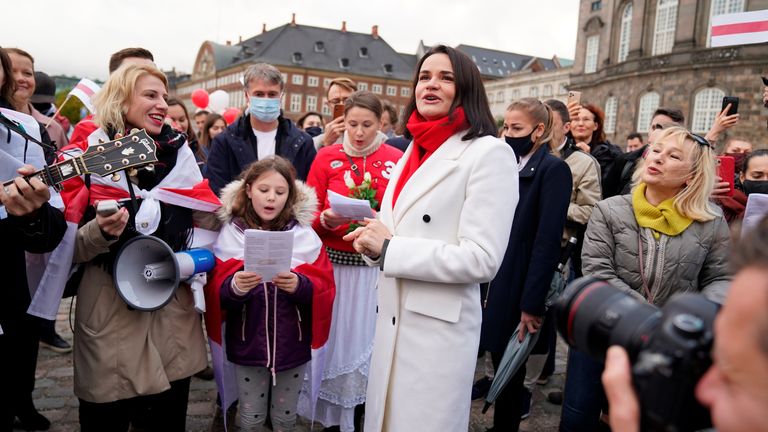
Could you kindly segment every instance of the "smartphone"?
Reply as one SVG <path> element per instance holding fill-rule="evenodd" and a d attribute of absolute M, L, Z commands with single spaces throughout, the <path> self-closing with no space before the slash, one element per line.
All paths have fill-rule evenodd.
<path fill-rule="evenodd" d="M 98 215 L 103 217 L 107 217 L 115 213 L 120 209 L 119 205 L 116 200 L 103 200 L 98 203 L 96 211 Z"/>
<path fill-rule="evenodd" d="M 739 97 L 725 96 L 722 101 L 721 112 L 726 108 L 728 104 L 731 104 L 731 108 L 728 110 L 727 115 L 732 115 L 738 113 Z"/>
<path fill-rule="evenodd" d="M 729 182 L 729 192 L 725 195 L 732 197 L 734 193 L 735 173 L 735 161 L 734 157 L 730 156 L 717 156 L 717 173 L 720 178 L 724 181 Z"/>
<path fill-rule="evenodd" d="M 569 91 L 567 99 L 567 104 L 569 104 L 572 102 L 580 103 L 582 93 L 578 91 Z"/>
<path fill-rule="evenodd" d="M 768 87 L 768 77 L 762 76 L 761 78 L 764 86 Z M 767 108 L 768 108 L 768 101 L 765 101 L 764 103 L 764 107 Z"/>
<path fill-rule="evenodd" d="M 333 110 L 333 119 L 336 119 L 343 116 L 344 115 L 345 105 L 343 104 L 335 104 Z"/>

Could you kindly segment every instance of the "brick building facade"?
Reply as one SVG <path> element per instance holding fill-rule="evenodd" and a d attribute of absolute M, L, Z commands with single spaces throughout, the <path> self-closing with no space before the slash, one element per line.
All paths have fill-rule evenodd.
<path fill-rule="evenodd" d="M 685 115 L 687 126 L 695 132 L 706 132 L 720 109 L 723 95 L 740 97 L 740 123 L 723 138 L 740 137 L 761 146 L 768 145 L 766 122 L 768 111 L 762 107 L 762 87 L 760 75 L 768 75 L 768 43 L 715 48 L 709 48 L 710 16 L 726 13 L 768 9 L 768 0 L 581 0 L 574 71 L 569 89 L 583 91 L 582 100 L 595 103 L 606 111 L 605 127 L 608 139 L 623 146 L 627 134 L 635 130 L 647 135 L 651 113 L 659 106 L 680 108 Z"/>

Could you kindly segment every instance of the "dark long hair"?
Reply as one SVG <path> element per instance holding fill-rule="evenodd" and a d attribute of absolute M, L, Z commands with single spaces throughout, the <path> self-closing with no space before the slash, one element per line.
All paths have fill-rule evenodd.
<path fill-rule="evenodd" d="M 461 140 L 468 140 L 488 135 L 495 136 L 497 131 L 496 125 L 490 109 L 483 83 L 477 67 L 469 57 L 453 48 L 443 45 L 436 45 L 429 49 L 419 61 L 416 67 L 412 84 L 411 95 L 402 115 L 398 132 L 410 140 L 412 136 L 406 127 L 408 119 L 416 109 L 416 102 L 415 89 L 418 82 L 421 67 L 427 58 L 435 54 L 445 54 L 449 57 L 453 70 L 456 90 L 454 99 L 448 113 L 450 117 L 458 106 L 463 107 L 467 122 L 471 126 Z"/>
<path fill-rule="evenodd" d="M 0 46 L 0 63 L 2 63 L 2 67 L 4 74 L 5 80 L 0 90 L 0 100 L 7 104 L 10 104 L 15 90 L 15 80 L 13 79 L 11 59 L 4 49 Z"/>

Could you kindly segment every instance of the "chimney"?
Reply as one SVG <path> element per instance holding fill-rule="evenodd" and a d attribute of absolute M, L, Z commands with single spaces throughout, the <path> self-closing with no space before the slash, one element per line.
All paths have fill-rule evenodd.
<path fill-rule="evenodd" d="M 342 26 L 341 31 L 342 33 L 346 33 L 347 32 L 346 25 L 346 21 L 342 21 Z"/>
<path fill-rule="evenodd" d="M 295 17 L 296 19 L 296 14 L 294 13 L 292 13 L 292 17 L 291 24 L 290 22 L 291 27 L 296 27 L 296 22 Z"/>
<path fill-rule="evenodd" d="M 226 44 L 227 46 L 231 46 L 231 40 L 226 40 Z"/>
<path fill-rule="evenodd" d="M 238 44 L 242 44 L 242 35 L 239 35 L 238 40 Z"/>
<path fill-rule="evenodd" d="M 266 33 L 267 31 L 266 23 L 263 23 L 262 32 L 262 33 Z"/>
<path fill-rule="evenodd" d="M 378 25 L 373 25 L 372 28 L 372 33 L 371 31 L 372 36 L 374 39 L 378 39 L 379 37 L 378 29 Z"/>

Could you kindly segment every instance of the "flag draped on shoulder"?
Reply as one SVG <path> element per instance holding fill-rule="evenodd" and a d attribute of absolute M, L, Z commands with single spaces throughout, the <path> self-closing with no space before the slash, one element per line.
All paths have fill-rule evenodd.
<path fill-rule="evenodd" d="M 55 319 L 59 302 L 71 272 L 77 229 L 88 206 L 100 200 L 113 199 L 119 201 L 131 200 L 125 175 L 118 182 L 92 175 L 89 188 L 82 177 L 73 178 L 63 183 L 61 194 L 65 207 L 64 214 L 67 225 L 67 230 L 60 244 L 51 254 L 48 264 L 27 313 L 47 319 Z M 201 211 L 213 212 L 220 207 L 220 202 L 201 175 L 192 152 L 186 143 L 177 149 L 175 165 L 157 186 L 149 190 L 144 190 L 133 186 L 137 198 L 142 200 L 136 216 L 136 229 L 143 234 L 152 234 L 157 228 L 160 221 L 160 202 Z M 107 142 L 109 138 L 103 130 L 98 129 L 89 136 L 87 141 L 75 142 L 64 148 L 60 159 L 64 160 L 81 155 L 89 146 L 101 145 L 100 140 Z"/>
<path fill-rule="evenodd" d="M 226 358 L 225 336 L 225 312 L 221 306 L 221 287 L 229 277 L 244 268 L 244 230 L 231 220 L 229 212 L 231 195 L 243 181 L 239 180 L 222 189 L 223 208 L 219 211 L 226 223 L 222 228 L 214 247 L 216 265 L 211 273 L 205 288 L 206 300 L 206 328 L 208 333 L 214 371 L 223 407 L 229 407 L 237 398 L 237 385 L 235 379 L 234 366 Z M 312 285 L 312 309 L 311 344 L 313 363 L 316 355 L 328 340 L 335 292 L 335 285 L 332 267 L 321 240 L 311 227 L 317 201 L 313 190 L 297 180 L 297 204 L 293 207 L 297 222 L 291 229 L 294 233 L 293 253 L 291 270 L 308 278 Z M 318 375 L 317 384 L 318 391 L 320 380 Z"/>

